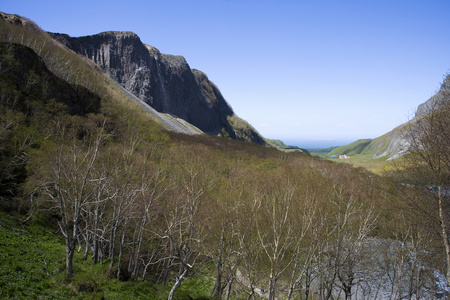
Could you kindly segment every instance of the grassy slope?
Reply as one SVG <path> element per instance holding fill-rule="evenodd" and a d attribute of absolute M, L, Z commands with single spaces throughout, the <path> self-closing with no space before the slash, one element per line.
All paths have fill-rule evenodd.
<path fill-rule="evenodd" d="M 332 150 L 329 154 L 330 155 L 338 155 L 336 156 L 343 155 L 347 155 L 351 156 L 352 155 L 363 154 L 367 154 L 366 147 L 370 144 L 372 140 L 370 139 L 362 139 L 357 141 L 356 141 L 347 145 L 341 146 Z"/>
<path fill-rule="evenodd" d="M 327 158 L 330 160 L 339 163 L 347 163 L 357 167 L 361 167 L 367 169 L 372 172 L 378 174 L 393 167 L 393 163 L 387 160 L 386 156 L 375 159 L 373 157 L 381 148 L 385 149 L 388 145 L 385 145 L 388 136 L 387 134 L 373 140 L 371 139 L 362 139 L 349 144 L 332 149 L 328 152 L 320 151 L 322 152 L 312 152 L 312 155 L 323 157 L 328 157 L 333 154 L 337 156 L 345 154 L 351 157 L 347 159 L 333 159 Z"/>
<path fill-rule="evenodd" d="M 287 146 L 284 142 L 280 140 L 266 139 L 265 139 L 267 143 L 275 147 L 282 149 L 289 148 L 289 146 Z"/>
<path fill-rule="evenodd" d="M 91 259 L 84 260 L 83 253 L 76 253 L 74 258 L 75 274 L 69 282 L 65 275 L 65 245 L 55 221 L 43 222 L 46 218 L 38 215 L 24 226 L 22 221 L 26 216 L 8 214 L 9 207 L 3 213 L 0 209 L 0 298 L 8 298 L 31 299 L 35 298 L 56 299 L 124 299 L 166 299 L 171 286 L 160 286 L 143 280 L 122 282 L 108 276 L 108 260 L 101 264 L 93 265 Z M 147 136 L 160 145 L 167 145 L 169 136 L 149 114 L 145 114 L 140 107 L 129 99 L 111 83 L 109 79 L 86 60 L 57 45 L 42 31 L 33 26 L 27 28 L 6 23 L 0 20 L 0 41 L 21 42 L 16 39 L 22 36 L 25 46 L 38 46 L 32 49 L 40 55 L 49 69 L 67 82 L 85 87 L 96 94 L 102 95 L 101 104 L 101 111 L 110 121 L 107 126 L 116 128 L 116 137 L 137 126 L 147 127 Z M 211 292 L 213 280 L 200 271 L 195 276 L 187 278 L 176 294 L 176 299 L 189 299 L 206 297 Z M 3 94 L 17 94 L 15 86 L 11 84 L 1 89 Z M 29 93 L 19 98 L 27 103 L 38 96 L 39 92 L 33 93 Z M 41 130 L 29 118 L 24 116 L 32 132 Z M 71 65 L 73 72 L 67 72 L 60 67 L 65 60 L 67 65 Z M 44 124 L 49 120 L 41 119 L 40 123 Z M 2 200 L 1 206 L 8 207 Z M 20 126 L 11 129 L 22 130 Z M 41 81 L 42 77 L 36 78 Z"/>
<path fill-rule="evenodd" d="M 374 156 L 386 150 L 393 136 L 397 135 L 400 128 L 399 126 L 392 131 L 374 139 L 362 139 L 346 145 L 336 148 L 329 152 L 326 156 L 335 155 L 337 156 L 345 154 L 351 157 L 343 160 L 337 159 L 332 159 L 335 161 L 341 163 L 343 162 L 351 164 L 357 167 L 363 167 L 377 174 L 394 167 L 393 162 L 386 160 L 390 157 L 388 155 L 376 158 Z"/>
<path fill-rule="evenodd" d="M 266 144 L 267 144 L 284 152 L 296 152 L 308 154 L 310 153 L 307 150 L 296 147 L 286 145 L 283 141 L 279 140 L 267 139 L 265 139 Z"/>
<path fill-rule="evenodd" d="M 170 290 L 170 286 L 160 286 L 147 281 L 132 281 L 122 282 L 107 276 L 109 261 L 105 261 L 101 264 L 93 265 L 91 259 L 83 260 L 83 253 L 76 253 L 74 260 L 76 274 L 69 283 L 65 278 L 65 247 L 62 239 L 57 229 L 50 224 L 46 223 L 42 217 L 37 217 L 25 226 L 21 224 L 19 217 L 0 212 L 0 268 L 0 299 L 9 298 L 30 299 L 34 298 L 57 299 L 108 299 L 166 299 Z M 213 287 L 213 280 L 202 272 L 193 277 L 188 278 L 177 293 L 175 298 L 182 299 L 203 298 L 207 296 Z"/>
<path fill-rule="evenodd" d="M 386 150 L 393 139 L 400 137 L 407 127 L 404 125 L 400 125 L 389 132 L 381 136 L 374 139 L 362 139 L 349 144 L 344 146 L 338 147 L 330 151 L 328 155 L 336 155 L 338 156 L 342 154 L 351 155 L 378 155 Z"/>
<path fill-rule="evenodd" d="M 372 172 L 372 173 L 379 174 L 394 167 L 394 163 L 391 161 L 386 161 L 387 157 L 381 157 L 373 160 L 373 154 L 361 154 L 359 155 L 354 155 L 347 159 L 328 159 L 338 163 L 347 163 L 352 165 L 356 167 L 361 167 L 366 169 Z"/>

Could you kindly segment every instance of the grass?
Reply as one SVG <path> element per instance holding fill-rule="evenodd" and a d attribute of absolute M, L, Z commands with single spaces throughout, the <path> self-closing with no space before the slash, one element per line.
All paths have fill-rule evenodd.
<path fill-rule="evenodd" d="M 329 152 L 325 151 L 323 151 L 320 149 L 311 151 L 307 149 L 312 156 L 315 156 L 321 158 L 327 157 Z"/>
<path fill-rule="evenodd" d="M 167 299 L 171 287 L 158 285 L 151 282 L 142 280 L 122 282 L 108 276 L 109 261 L 94 265 L 90 259 L 84 260 L 82 251 L 74 255 L 74 269 L 75 273 L 69 281 L 65 276 L 65 247 L 62 239 L 59 235 L 51 233 L 48 226 L 43 219 L 36 219 L 27 226 L 21 225 L 18 218 L 0 211 L 0 299 L 133 299 Z M 194 276 L 188 277 L 177 291 L 174 298 L 181 300 L 188 299 L 209 299 L 208 296 L 214 284 L 214 279 L 206 273 L 199 272 Z"/>
<path fill-rule="evenodd" d="M 285 143 L 280 140 L 268 139 L 264 138 L 264 141 L 269 145 L 276 148 L 281 151 L 284 152 L 290 153 L 293 152 L 305 153 L 306 151 L 306 150 L 296 147 L 286 145 Z"/>
<path fill-rule="evenodd" d="M 60 259 L 64 257 L 64 246 L 58 238 L 47 232 L 40 226 L 36 224 L 32 226 L 22 227 L 15 219 L 1 212 L 0 235 L 0 247 L 2 250 L 0 256 L 0 298 L 32 298 L 43 297 L 48 299 L 59 298 L 62 296 L 69 296 L 64 289 L 55 288 L 55 283 L 61 280 L 59 275 L 64 267 L 64 262 Z"/>
<path fill-rule="evenodd" d="M 261 144 L 265 144 L 266 142 L 263 138 L 256 130 L 253 126 L 246 121 L 233 114 L 234 115 L 228 116 L 227 115 L 227 120 L 228 122 L 231 126 L 238 140 L 243 140 L 257 143 Z M 223 132 L 223 136 L 227 136 L 227 133 Z"/>
<path fill-rule="evenodd" d="M 353 155 L 349 157 L 351 158 L 345 159 L 334 159 L 326 158 L 329 160 L 338 163 L 347 163 L 352 165 L 356 167 L 361 167 L 367 169 L 373 173 L 378 174 L 382 173 L 384 171 L 394 168 L 394 164 L 392 161 L 388 161 L 386 156 L 375 159 L 373 159 L 373 154 L 361 154 L 357 155 Z"/>
<path fill-rule="evenodd" d="M 388 161 L 388 156 L 385 156 L 374 159 L 374 156 L 377 152 L 376 148 L 380 149 L 384 149 L 387 147 L 386 142 L 387 139 L 383 136 L 374 140 L 368 139 L 362 139 L 346 145 L 338 147 L 327 153 L 325 152 L 311 152 L 312 155 L 320 157 L 324 157 L 328 160 L 340 163 L 347 163 L 357 167 L 365 168 L 376 174 L 380 174 L 384 171 L 394 168 L 394 164 L 392 161 Z M 331 155 L 335 155 L 338 157 L 344 154 L 351 157 L 347 159 L 342 159 L 336 158 L 332 159 L 328 157 Z M 378 143 L 383 143 L 382 148 L 379 147 Z"/>
<path fill-rule="evenodd" d="M 351 155 L 363 154 L 367 146 L 371 143 L 372 139 L 364 139 L 353 142 L 347 145 L 341 146 L 336 148 L 329 153 L 329 155 L 336 155 L 338 156 L 342 154 Z"/>

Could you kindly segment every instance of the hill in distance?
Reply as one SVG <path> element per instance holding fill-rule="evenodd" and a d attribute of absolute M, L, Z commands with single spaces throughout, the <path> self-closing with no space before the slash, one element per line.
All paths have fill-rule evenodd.
<path fill-rule="evenodd" d="M 406 154 L 410 143 L 410 139 L 409 134 L 411 130 L 414 132 L 415 122 L 426 116 L 435 110 L 438 110 L 447 104 L 450 98 L 450 75 L 447 75 L 444 80 L 438 92 L 425 102 L 419 105 L 414 118 L 406 123 L 400 125 L 389 132 L 381 136 L 374 139 L 363 139 L 337 148 L 329 152 L 329 155 L 371 155 L 373 159 L 377 159 L 384 158 L 388 160 L 392 160 L 400 157 Z"/>
<path fill-rule="evenodd" d="M 154 61 L 147 46 L 141 47 L 135 35 L 121 33 L 109 33 L 92 39 L 113 39 L 113 44 L 100 44 L 109 47 L 125 46 L 127 51 L 142 50 L 142 69 L 156 64 L 155 79 L 133 67 L 134 73 L 120 73 L 118 68 L 109 68 L 109 74 L 90 58 L 69 49 L 25 18 L 2 14 L 0 21 L 0 230 L 0 297 L 27 299 L 148 299 L 189 300 L 246 299 L 250 297 L 303 298 L 317 296 L 374 299 L 379 295 L 390 295 L 394 298 L 416 295 L 429 299 L 441 291 L 436 282 L 442 279 L 444 248 L 440 237 L 441 223 L 411 206 L 405 207 L 404 195 L 415 196 L 432 210 L 436 205 L 435 194 L 423 190 L 423 184 L 409 185 L 398 176 L 400 184 L 347 164 L 339 164 L 294 151 L 286 152 L 251 141 L 253 132 L 237 118 L 227 115 L 228 125 L 220 118 L 220 136 L 203 134 L 209 127 L 195 126 L 180 117 L 184 112 L 188 117 L 191 108 L 179 112 L 157 111 L 145 92 L 145 81 L 118 80 L 133 74 L 157 85 L 159 78 L 167 79 L 167 84 L 152 86 L 157 90 L 163 87 L 184 87 L 187 94 L 217 92 L 201 74 L 189 69 L 181 58 L 160 56 L 164 63 Z M 211 97 L 201 98 L 203 107 L 217 113 L 218 105 Z M 183 91 L 171 90 L 160 93 L 178 102 Z M 166 128 L 169 120 L 176 126 L 184 126 L 188 134 Z M 141 85 L 145 98 L 129 85 L 130 81 Z M 401 278 L 392 278 L 392 268 L 405 271 Z M 286 146 L 279 141 L 273 141 L 280 147 Z M 129 62 L 140 65 L 141 59 Z M 95 49 L 96 55 L 107 55 Z"/>

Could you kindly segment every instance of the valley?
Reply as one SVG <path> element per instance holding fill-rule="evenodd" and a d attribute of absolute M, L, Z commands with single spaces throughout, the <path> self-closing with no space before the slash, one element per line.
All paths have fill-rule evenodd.
<path fill-rule="evenodd" d="M 135 33 L 111 31 L 80 38 L 46 32 L 24 17 L 0 12 L 0 247 L 0 297 L 24 299 L 304 299 L 435 299 L 444 297 L 450 282 L 450 202 L 448 191 L 450 184 L 450 76 L 446 77 L 438 92 L 419 109 L 414 119 L 375 139 L 361 140 L 341 147 L 318 150 L 288 146 L 283 141 L 265 139 L 253 126 L 236 115 L 219 90 L 204 73 L 190 68 L 184 57 L 163 54 L 153 47 L 142 43 Z"/>

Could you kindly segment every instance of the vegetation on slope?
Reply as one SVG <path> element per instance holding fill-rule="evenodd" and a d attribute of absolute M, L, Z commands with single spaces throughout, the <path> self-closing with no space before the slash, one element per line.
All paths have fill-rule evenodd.
<path fill-rule="evenodd" d="M 414 122 L 410 122 L 401 125 L 395 128 L 391 131 L 381 136 L 374 139 L 364 139 L 356 141 L 347 145 L 342 146 L 330 151 L 329 155 L 362 155 L 368 159 L 371 157 L 375 160 L 383 160 L 381 159 L 390 160 L 395 159 L 400 157 L 406 153 L 408 149 L 408 134 Z"/>
<path fill-rule="evenodd" d="M 435 270 L 445 271 L 441 261 L 445 255 L 441 224 L 446 224 L 446 218 L 436 219 L 433 198 L 435 194 L 423 191 L 423 182 L 404 179 L 396 174 L 399 185 L 362 169 L 318 159 L 301 153 L 287 153 L 259 145 L 216 137 L 188 136 L 166 132 L 151 118 L 127 100 L 89 63 L 51 41 L 39 30 L 0 22 L 3 36 L 16 41 L 47 41 L 47 59 L 53 59 L 52 75 L 43 67 L 31 77 L 39 88 L 27 89 L 29 81 L 16 76 L 2 77 L 0 127 L 0 162 L 9 171 L 1 179 L 2 186 L 0 223 L 0 242 L 3 248 L 0 280 L 6 284 L 1 287 L 2 296 L 10 297 L 186 299 L 195 298 L 237 299 L 250 298 L 262 293 L 261 286 L 269 299 L 301 297 L 306 298 L 356 297 L 373 298 L 376 293 L 388 293 L 393 299 L 408 296 L 429 298 L 437 292 Z M 19 74 L 15 68 L 21 65 L 21 55 L 2 55 L 1 72 Z M 7 42 L 4 49 L 14 49 L 29 61 L 35 61 L 30 70 L 37 70 L 39 60 L 35 53 L 24 47 Z M 59 66 L 67 61 L 80 64 L 68 82 L 63 83 L 64 69 Z M 50 79 L 61 83 L 51 98 L 43 96 Z M 83 85 L 75 94 L 77 101 L 67 101 L 62 94 Z M 448 174 L 448 160 L 440 160 L 445 163 L 437 177 Z M 403 203 L 421 198 L 420 209 Z M 19 274 L 15 277 L 7 268 L 11 268 Z M 449 184 L 441 180 L 441 188 Z"/>
<path fill-rule="evenodd" d="M 0 267 L 0 298 L 5 299 L 11 298 L 16 299 L 101 299 L 166 299 L 171 287 L 153 284 L 149 281 L 121 281 L 108 274 L 108 263 L 94 265 L 90 259 L 86 260 L 82 252 L 75 253 L 74 261 L 76 267 L 74 276 L 70 280 L 66 278 L 64 261 L 65 249 L 56 226 L 41 216 L 36 216 L 24 225 L 20 217 L 0 212 L 0 246 L 2 250 L 0 257 L 2 263 Z M 176 294 L 176 299 L 202 299 L 203 295 L 208 295 L 213 285 L 213 279 L 206 275 L 205 271 L 200 270 L 195 277 L 189 278 Z"/>
<path fill-rule="evenodd" d="M 330 152 L 329 151 L 329 155 L 338 155 L 336 156 L 343 155 L 349 155 L 366 154 L 366 147 L 370 144 L 372 140 L 370 139 L 362 139 L 357 141 L 356 141 L 347 145 L 341 146 L 334 149 Z"/>

